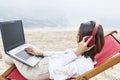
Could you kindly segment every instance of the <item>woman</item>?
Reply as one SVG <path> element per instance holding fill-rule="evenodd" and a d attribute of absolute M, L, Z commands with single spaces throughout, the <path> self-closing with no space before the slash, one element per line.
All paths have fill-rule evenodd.
<path fill-rule="evenodd" d="M 88 71 L 93 68 L 94 68 L 95 60 L 94 58 L 96 54 L 100 52 L 104 44 L 104 35 L 102 27 L 100 24 L 98 25 L 93 21 L 88 21 L 90 22 L 82 23 L 81 24 L 78 33 L 77 38 L 78 46 L 74 49 L 70 49 L 63 52 L 53 52 L 49 51 L 43 52 L 40 50 L 33 48 L 26 48 L 25 51 L 37 56 L 44 56 L 44 58 L 33 68 L 25 65 L 15 60 L 10 58 L 10 57 L 5 59 L 7 63 L 14 63 L 20 72 L 25 78 L 33 80 L 44 80 L 49 79 L 60 80 L 64 80 L 71 77 L 76 77 Z M 94 33 L 94 35 L 91 34 Z M 92 42 L 92 46 L 91 44 Z"/>

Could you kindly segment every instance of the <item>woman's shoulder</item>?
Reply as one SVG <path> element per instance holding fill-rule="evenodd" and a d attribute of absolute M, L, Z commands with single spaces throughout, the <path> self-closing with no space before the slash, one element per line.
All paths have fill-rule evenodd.
<path fill-rule="evenodd" d="M 79 61 L 83 62 L 83 63 L 88 65 L 89 64 L 93 65 L 97 62 L 95 62 L 89 57 L 85 58 L 87 57 L 80 55 L 78 58 Z"/>

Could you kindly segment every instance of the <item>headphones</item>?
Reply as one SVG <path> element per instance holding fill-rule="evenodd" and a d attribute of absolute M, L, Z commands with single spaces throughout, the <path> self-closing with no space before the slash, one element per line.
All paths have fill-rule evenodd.
<path fill-rule="evenodd" d="M 96 23 L 93 30 L 91 37 L 92 35 L 93 37 L 89 43 L 88 44 L 89 47 L 95 44 L 96 38 L 95 40 L 95 36 L 98 30 L 98 25 Z M 86 39 L 87 40 L 89 37 L 86 38 Z"/>

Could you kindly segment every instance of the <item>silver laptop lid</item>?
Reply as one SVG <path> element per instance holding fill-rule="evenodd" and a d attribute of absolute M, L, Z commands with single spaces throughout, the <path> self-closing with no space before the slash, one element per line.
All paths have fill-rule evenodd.
<path fill-rule="evenodd" d="M 0 21 L 1 28 L 1 32 L 3 43 L 4 49 L 6 53 L 7 50 L 7 52 L 25 43 L 24 33 L 23 29 L 23 25 L 21 20 L 17 20 L 15 21 L 1 22 Z"/>

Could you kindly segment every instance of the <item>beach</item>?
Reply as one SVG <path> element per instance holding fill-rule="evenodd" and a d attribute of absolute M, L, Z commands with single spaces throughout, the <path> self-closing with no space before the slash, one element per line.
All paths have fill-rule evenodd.
<path fill-rule="evenodd" d="M 75 48 L 77 45 L 76 38 L 77 32 L 75 31 L 25 31 L 25 34 L 26 42 L 31 44 L 37 47 L 43 51 L 63 51 L 70 48 Z M 120 63 L 112 67 L 98 75 L 90 79 L 91 80 L 120 80 Z M 8 67 L 9 69 L 9 65 L 6 64 L 3 59 L 0 59 L 0 74 L 2 74 Z M 0 51 L 4 50 L 3 49 L 2 41 L 0 38 Z M 109 32 L 105 32 L 106 35 Z M 1 35 L 0 37 L 1 39 Z"/>

